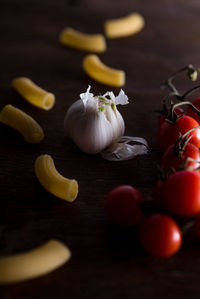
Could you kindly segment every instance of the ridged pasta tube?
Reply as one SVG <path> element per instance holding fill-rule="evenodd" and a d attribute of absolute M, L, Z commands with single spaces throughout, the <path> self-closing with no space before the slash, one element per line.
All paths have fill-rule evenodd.
<path fill-rule="evenodd" d="M 74 201 L 78 194 L 78 185 L 77 181 L 73 179 L 69 179 L 64 177 L 56 170 L 54 162 L 50 155 L 44 154 L 45 155 L 40 155 L 35 161 L 35 172 L 38 179 L 42 186 L 49 192 L 57 197 L 65 200 L 70 202 Z"/>
<path fill-rule="evenodd" d="M 0 284 L 16 283 L 30 279 L 36 278 L 49 273 L 61 266 L 69 260 L 71 256 L 71 253 L 68 247 L 59 241 L 52 239 L 38 248 L 22 253 L 0 258 Z"/>
<path fill-rule="evenodd" d="M 115 87 L 120 87 L 124 85 L 125 83 L 125 72 L 121 70 L 111 68 L 107 66 L 100 61 L 99 57 L 93 54 L 90 54 L 85 57 L 83 61 L 83 68 L 88 75 L 95 80 L 104 84 L 109 85 Z"/>
<path fill-rule="evenodd" d="M 60 42 L 64 45 L 70 46 L 70 47 L 85 51 L 100 53 L 105 51 L 106 49 L 106 42 L 104 36 L 101 34 L 88 34 L 80 32 L 71 28 L 65 28 L 61 33 L 59 37 Z"/>
<path fill-rule="evenodd" d="M 49 110 L 54 106 L 55 102 L 55 98 L 54 94 L 51 93 L 46 91 L 38 86 L 32 81 L 28 78 L 24 77 L 21 77 L 17 78 L 12 81 L 12 85 L 18 92 L 21 96 L 33 105 L 40 108 L 45 110 Z"/>
<path fill-rule="evenodd" d="M 134 34 L 138 32 L 143 28 L 145 23 L 144 19 L 142 15 L 138 13 L 132 13 L 127 16 L 122 18 L 117 19 L 107 20 L 104 24 L 104 29 L 106 37 L 112 39 L 116 38 L 125 37 Z"/>
<path fill-rule="evenodd" d="M 37 143 L 41 142 L 44 138 L 44 134 L 42 129 L 40 126 L 32 117 L 21 110 L 9 104 L 8 103 L 0 112 L 0 122 L 1 122 L 11 127 L 16 130 L 23 135 L 24 139 L 29 143 Z"/>

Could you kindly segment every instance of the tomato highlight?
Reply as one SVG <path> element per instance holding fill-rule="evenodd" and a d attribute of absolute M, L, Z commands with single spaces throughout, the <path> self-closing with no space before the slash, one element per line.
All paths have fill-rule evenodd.
<path fill-rule="evenodd" d="M 167 258 L 175 254 L 180 248 L 182 243 L 182 239 L 181 232 L 178 226 L 174 220 L 169 216 L 162 214 L 153 214 L 145 219 L 141 224 L 139 234 L 141 244 L 146 251 L 151 255 L 162 258 Z"/>

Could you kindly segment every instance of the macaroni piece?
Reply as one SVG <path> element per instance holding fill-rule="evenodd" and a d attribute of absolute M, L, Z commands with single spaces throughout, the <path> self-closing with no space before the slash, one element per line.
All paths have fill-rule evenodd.
<path fill-rule="evenodd" d="M 95 80 L 100 82 L 104 84 L 116 87 L 120 87 L 124 85 L 125 83 L 125 73 L 124 71 L 111 68 L 103 64 L 98 57 L 98 56 L 90 54 L 85 57 L 83 61 L 83 68 L 88 75 Z"/>
<path fill-rule="evenodd" d="M 38 179 L 42 186 L 48 191 L 55 196 L 70 202 L 74 201 L 78 194 L 78 184 L 76 180 L 66 178 L 59 174 L 55 167 L 53 159 L 49 155 L 45 154 L 41 155 L 36 159 L 35 164 L 35 172 Z"/>
<path fill-rule="evenodd" d="M 44 138 L 44 134 L 42 129 L 38 123 L 30 116 L 21 110 L 9 104 L 8 103 L 0 112 L 0 122 L 1 122 L 11 127 L 21 133 L 26 141 L 29 143 L 37 143 L 41 142 Z"/>
<path fill-rule="evenodd" d="M 144 23 L 144 19 L 141 14 L 135 13 L 131 13 L 131 14 L 125 17 L 117 19 L 109 20 L 104 23 L 104 29 L 106 37 L 112 39 L 116 38 L 125 37 L 136 33 L 140 31 L 144 27 L 145 21 Z"/>
<path fill-rule="evenodd" d="M 48 242 L 37 248 L 27 252 L 13 255 L 6 257 L 0 258 L 0 284 L 4 284 L 20 282 L 26 280 L 38 277 L 47 274 L 61 266 L 65 263 L 70 259 L 71 255 L 69 248 L 59 241 L 53 239 L 48 241 Z"/>
<path fill-rule="evenodd" d="M 54 106 L 55 102 L 55 98 L 54 94 L 48 92 L 38 86 L 34 83 L 28 78 L 22 77 L 18 78 L 17 78 L 12 81 L 12 86 L 18 91 L 20 95 L 33 105 L 45 110 L 49 110 Z"/>
<path fill-rule="evenodd" d="M 70 47 L 85 51 L 87 51 L 99 53 L 104 52 L 106 49 L 106 42 L 104 36 L 101 34 L 86 34 L 78 31 L 71 28 L 65 28 L 61 33 L 59 38 L 60 42 L 64 45 L 70 46 Z"/>

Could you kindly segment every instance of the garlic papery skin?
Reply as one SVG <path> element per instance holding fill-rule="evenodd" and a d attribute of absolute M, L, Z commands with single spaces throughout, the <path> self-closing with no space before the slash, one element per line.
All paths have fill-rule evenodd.
<path fill-rule="evenodd" d="M 129 160 L 139 155 L 144 155 L 148 153 L 149 149 L 148 143 L 144 138 L 138 137 L 122 136 L 122 137 L 112 144 L 102 152 L 101 151 L 101 156 L 105 159 L 111 161 L 122 161 Z"/>
<path fill-rule="evenodd" d="M 124 121 L 120 113 L 117 109 L 115 102 L 115 98 L 114 94 L 109 92 L 102 96 L 95 96 L 90 92 L 90 85 L 86 92 L 80 95 L 80 99 L 71 105 L 66 114 L 64 122 L 64 125 L 66 133 L 81 150 L 89 154 L 96 154 L 102 152 L 106 148 L 112 143 L 119 138 L 124 134 L 125 126 Z M 127 98 L 125 94 L 121 94 L 124 99 Z M 119 104 L 123 104 L 123 100 L 122 103 L 120 102 Z M 128 103 L 126 99 L 126 104 Z"/>

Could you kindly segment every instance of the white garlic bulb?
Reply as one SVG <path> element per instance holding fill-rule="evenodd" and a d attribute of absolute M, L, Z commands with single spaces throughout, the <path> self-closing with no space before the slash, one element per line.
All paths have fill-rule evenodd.
<path fill-rule="evenodd" d="M 64 122 L 64 126 L 66 131 L 68 135 L 79 148 L 83 151 L 90 154 L 94 154 L 102 152 L 106 148 L 121 137 L 124 133 L 125 129 L 124 121 L 120 113 L 117 109 L 116 105 L 120 104 L 123 105 L 128 104 L 128 98 L 122 90 L 116 98 L 112 92 L 108 92 L 102 96 L 94 96 L 90 91 L 90 85 L 86 92 L 80 95 L 80 99 L 71 105 L 66 114 Z"/>

